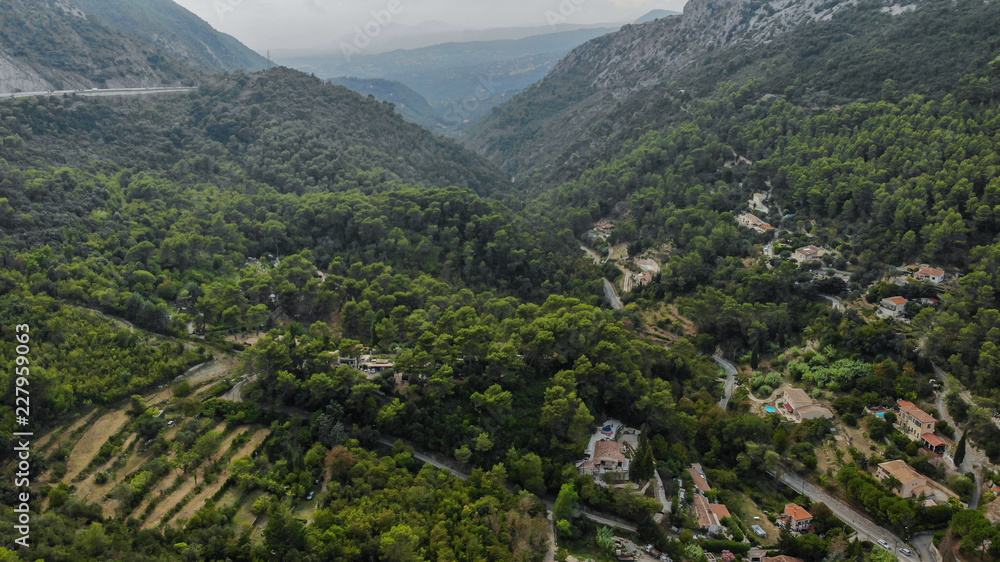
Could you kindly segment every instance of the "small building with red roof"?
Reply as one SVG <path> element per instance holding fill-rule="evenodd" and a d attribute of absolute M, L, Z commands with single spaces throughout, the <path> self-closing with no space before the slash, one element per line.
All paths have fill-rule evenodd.
<path fill-rule="evenodd" d="M 794 503 L 786 504 L 782 518 L 782 522 L 786 528 L 796 532 L 807 532 L 812 528 L 813 520 L 813 516 L 804 508 Z"/>

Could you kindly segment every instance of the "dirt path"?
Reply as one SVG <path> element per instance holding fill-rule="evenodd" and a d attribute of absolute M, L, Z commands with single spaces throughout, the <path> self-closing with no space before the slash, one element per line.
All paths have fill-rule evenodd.
<path fill-rule="evenodd" d="M 103 416 L 93 423 L 91 427 L 84 432 L 79 441 L 73 449 L 67 462 L 67 472 L 62 480 L 70 482 L 83 471 L 99 451 L 101 446 L 113 435 L 119 431 L 129 419 L 125 410 L 115 410 Z"/>

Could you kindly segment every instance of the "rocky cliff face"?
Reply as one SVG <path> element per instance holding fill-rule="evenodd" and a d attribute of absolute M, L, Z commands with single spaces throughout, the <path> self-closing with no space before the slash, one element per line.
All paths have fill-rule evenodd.
<path fill-rule="evenodd" d="M 804 23 L 830 20 L 838 13 L 857 4 L 859 0 L 690 0 L 681 15 L 638 25 L 627 25 L 617 32 L 591 41 L 577 48 L 554 68 L 545 79 L 493 113 L 474 128 L 465 143 L 508 171 L 521 177 L 552 166 L 555 160 L 567 160 L 590 152 L 622 124 L 607 120 L 608 115 L 624 106 L 649 106 L 655 96 L 663 97 L 663 92 L 652 92 L 672 82 L 683 72 L 691 72 L 709 58 L 729 56 L 764 46 Z"/>
<path fill-rule="evenodd" d="M 136 39 L 125 35 L 89 17 L 81 10 L 63 0 L 3 0 L 0 4 L 0 92 L 98 88 L 143 87 L 177 84 L 198 74 L 192 68 L 160 53 Z"/>
<path fill-rule="evenodd" d="M 233 71 L 238 69 L 257 70 L 269 67 L 268 60 L 247 47 L 234 38 L 218 31 L 196 15 L 170 0 L 66 0 L 89 16 L 123 33 L 133 35 L 152 47 L 182 61 L 211 70 Z"/>
<path fill-rule="evenodd" d="M 857 0 L 773 0 L 769 2 L 758 0 L 691 0 L 685 7 L 681 17 L 669 18 L 648 24 L 626 26 L 610 37 L 607 43 L 592 42 L 582 46 L 552 72 L 557 73 L 577 64 L 587 64 L 596 70 L 593 86 L 601 88 L 636 90 L 669 79 L 671 74 L 715 50 L 737 43 L 745 43 L 749 49 L 756 43 L 765 43 L 805 22 L 828 20 L 838 11 L 855 4 Z"/>

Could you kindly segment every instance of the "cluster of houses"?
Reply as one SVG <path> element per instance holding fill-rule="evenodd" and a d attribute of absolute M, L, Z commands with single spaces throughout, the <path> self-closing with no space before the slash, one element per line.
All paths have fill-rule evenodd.
<path fill-rule="evenodd" d="M 713 535 L 720 535 L 725 533 L 726 529 L 722 522 L 725 517 L 732 517 L 726 505 L 711 502 L 707 495 L 712 489 L 708 482 L 702 465 L 697 463 L 686 469 L 692 481 L 695 493 L 690 503 L 694 514 L 700 528 Z"/>

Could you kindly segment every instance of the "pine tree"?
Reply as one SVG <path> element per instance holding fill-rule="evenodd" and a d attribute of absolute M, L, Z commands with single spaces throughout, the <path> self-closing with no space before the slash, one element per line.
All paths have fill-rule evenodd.
<path fill-rule="evenodd" d="M 966 455 L 967 443 L 967 437 L 964 432 L 958 444 L 954 457 L 954 462 L 956 467 L 960 467 L 963 463 Z"/>

